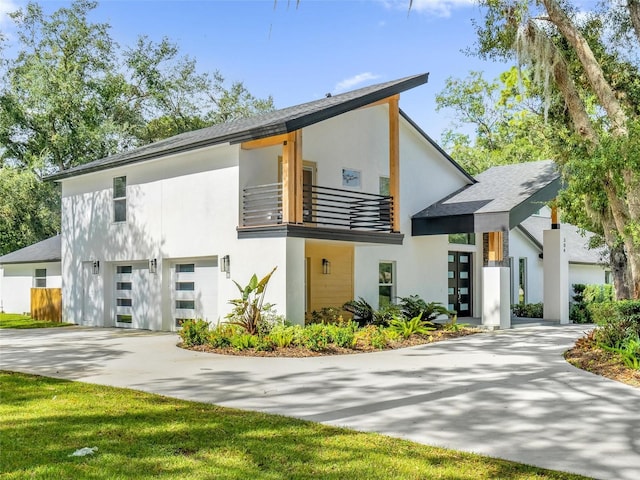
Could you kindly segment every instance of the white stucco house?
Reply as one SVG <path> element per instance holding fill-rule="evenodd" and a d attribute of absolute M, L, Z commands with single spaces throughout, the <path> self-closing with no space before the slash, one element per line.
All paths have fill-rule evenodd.
<path fill-rule="evenodd" d="M 61 288 L 62 283 L 61 268 L 61 239 L 60 234 L 50 238 L 0 257 L 0 312 L 13 313 L 29 313 L 31 302 L 31 288 Z"/>
<path fill-rule="evenodd" d="M 277 267 L 268 288 L 267 300 L 292 322 L 302 324 L 307 313 L 362 296 L 375 306 L 397 297 L 413 294 L 454 307 L 461 316 L 481 317 L 486 324 L 508 327 L 510 297 L 509 232 L 555 196 L 561 184 L 553 162 L 545 161 L 494 169 L 472 178 L 399 109 L 400 93 L 428 82 L 427 73 L 351 91 L 261 115 L 178 135 L 131 151 L 95 161 L 50 176 L 62 186 L 62 256 L 63 321 L 86 325 L 175 330 L 185 318 L 203 318 L 215 323 L 231 310 L 228 301 L 239 294 L 232 280 L 244 285 L 253 274 L 264 275 Z M 545 263 L 545 303 L 551 306 L 545 317 L 568 322 L 568 301 L 566 263 L 562 231 L 548 224 L 543 243 L 545 257 L 557 259 Z"/>
<path fill-rule="evenodd" d="M 544 229 L 550 224 L 550 210 L 545 207 L 540 212 L 529 217 L 514 229 L 510 231 L 509 244 L 510 265 L 512 266 L 512 303 L 536 303 L 543 302 L 543 271 L 544 259 L 542 242 Z M 589 240 L 594 234 L 590 232 L 582 232 L 578 227 L 562 222 L 561 226 L 567 247 L 568 273 L 568 288 L 571 296 L 574 284 L 604 284 L 611 283 L 610 269 L 605 263 L 604 252 L 600 249 L 589 249 Z"/>

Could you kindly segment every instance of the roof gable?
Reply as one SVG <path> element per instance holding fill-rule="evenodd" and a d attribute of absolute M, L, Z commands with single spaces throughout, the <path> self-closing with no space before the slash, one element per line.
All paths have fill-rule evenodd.
<path fill-rule="evenodd" d="M 48 176 L 47 180 L 61 180 L 66 178 L 177 153 L 223 143 L 233 144 L 288 133 L 384 99 L 428 82 L 428 72 L 366 87 L 334 96 L 330 96 L 302 104 L 185 133 L 143 146 L 139 148 L 94 161 Z"/>
<path fill-rule="evenodd" d="M 23 248 L 0 257 L 0 264 L 36 263 L 53 262 L 57 262 L 61 261 L 61 239 L 60 234 L 50 238 Z"/>

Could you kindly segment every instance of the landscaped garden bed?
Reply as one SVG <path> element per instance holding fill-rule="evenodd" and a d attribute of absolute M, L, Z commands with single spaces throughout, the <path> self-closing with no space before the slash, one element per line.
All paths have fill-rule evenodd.
<path fill-rule="evenodd" d="M 418 345 L 479 332 L 457 322 L 455 313 L 448 310 L 441 304 L 433 302 L 428 303 L 417 296 L 400 297 L 397 304 L 388 304 L 376 310 L 362 298 L 348 302 L 337 308 L 324 308 L 311 314 L 306 325 L 291 325 L 275 313 L 273 306 L 264 303 L 265 292 L 273 271 L 259 281 L 255 274 L 244 288 L 236 283 L 241 296 L 229 302 L 235 307 L 226 318 L 226 322 L 213 326 L 203 320 L 188 320 L 183 323 L 179 334 L 182 340 L 181 346 L 194 350 L 236 355 L 299 357 L 357 353 Z M 438 318 L 444 323 L 435 323 Z"/>

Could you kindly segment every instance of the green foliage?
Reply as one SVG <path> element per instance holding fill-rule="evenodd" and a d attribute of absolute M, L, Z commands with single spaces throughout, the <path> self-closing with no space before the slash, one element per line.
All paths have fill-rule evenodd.
<path fill-rule="evenodd" d="M 604 284 L 606 285 L 589 284 L 585 286 L 584 290 L 582 291 L 583 301 L 588 304 L 591 303 L 599 303 L 613 301 L 614 299 L 614 292 L 613 285 Z"/>
<path fill-rule="evenodd" d="M 606 285 L 592 284 L 588 285 L 582 284 L 573 284 L 574 293 L 573 298 L 574 303 L 571 305 L 570 314 L 570 318 L 573 323 L 590 323 L 592 320 L 589 305 L 595 303 L 612 302 L 614 299 L 614 290 L 612 285 Z"/>
<path fill-rule="evenodd" d="M 330 340 L 329 330 L 327 325 L 319 324 L 312 324 L 307 326 L 301 331 L 301 335 L 299 341 L 301 345 L 313 351 L 319 351 L 326 350 Z"/>
<path fill-rule="evenodd" d="M 307 323 L 316 323 L 331 324 L 335 323 L 339 324 L 344 323 L 343 310 L 337 307 L 322 307 L 319 311 L 313 310 Z"/>
<path fill-rule="evenodd" d="M 402 317 L 402 310 L 400 306 L 392 303 L 387 303 L 382 306 L 379 310 L 373 312 L 373 324 L 383 326 L 389 325 L 392 320 Z"/>
<path fill-rule="evenodd" d="M 598 326 L 594 333 L 594 337 L 598 345 L 602 348 L 617 354 L 629 368 L 640 369 L 640 300 L 625 300 L 625 301 L 594 303 L 588 305 L 592 317 Z"/>
<path fill-rule="evenodd" d="M 516 304 L 512 305 L 512 310 L 513 314 L 517 317 L 524 318 L 543 318 L 543 303 L 532 303 L 530 304 Z"/>
<path fill-rule="evenodd" d="M 269 334 L 270 339 L 276 347 L 281 348 L 286 348 L 291 346 L 293 342 L 296 335 L 296 327 L 290 326 L 280 325 L 274 327 Z"/>
<path fill-rule="evenodd" d="M 431 331 L 435 330 L 435 327 L 429 326 L 422 319 L 422 313 L 412 319 L 400 318 L 390 321 L 389 330 L 397 332 L 398 334 L 406 339 L 415 334 L 419 334 L 426 335 Z"/>
<path fill-rule="evenodd" d="M 361 326 L 373 324 L 374 322 L 374 308 L 363 298 L 359 296 L 359 299 L 350 301 L 345 303 L 342 308 L 353 315 L 353 319 Z"/>
<path fill-rule="evenodd" d="M 357 322 L 350 322 L 344 325 L 329 325 L 327 329 L 329 336 L 329 341 L 343 348 L 354 348 L 356 344 L 356 338 L 355 333 L 358 328 Z"/>
<path fill-rule="evenodd" d="M 240 351 L 252 348 L 255 348 L 258 343 L 258 337 L 254 335 L 247 333 L 238 333 L 231 338 L 231 346 Z"/>
<path fill-rule="evenodd" d="M 457 315 L 453 315 L 450 320 L 450 321 L 442 325 L 442 328 L 447 331 L 452 331 L 457 332 L 466 328 L 470 325 L 466 323 L 458 323 L 457 320 Z"/>
<path fill-rule="evenodd" d="M 257 334 L 263 320 L 263 315 L 271 309 L 272 305 L 264 304 L 264 299 L 266 292 L 266 288 L 270 279 L 277 267 L 275 267 L 272 271 L 259 281 L 256 274 L 252 276 L 247 285 L 243 287 L 235 281 L 234 282 L 242 297 L 228 301 L 234 306 L 231 313 L 226 316 L 230 324 L 237 325 L 243 328 L 248 334 L 253 335 Z"/>
<path fill-rule="evenodd" d="M 389 340 L 386 333 L 387 329 L 382 327 L 370 324 L 358 330 L 355 335 L 356 344 L 360 347 L 365 349 L 371 347 L 378 349 L 383 349 L 387 347 Z"/>
<path fill-rule="evenodd" d="M 232 338 L 238 333 L 238 329 L 231 325 L 227 324 L 218 324 L 215 328 L 210 331 L 208 339 L 208 344 L 213 348 L 224 348 L 230 346 Z"/>
<path fill-rule="evenodd" d="M 431 322 L 439 317 L 444 315 L 449 316 L 454 315 L 454 312 L 449 311 L 444 305 L 438 302 L 426 302 L 417 295 L 412 295 L 399 298 L 399 304 L 402 314 L 405 319 L 412 319 L 420 315 L 424 322 Z"/>
<path fill-rule="evenodd" d="M 635 370 L 640 370 L 640 337 L 636 336 L 635 338 L 627 337 L 620 342 L 617 347 L 612 347 L 606 344 L 600 344 L 601 347 L 618 355 L 623 361 L 626 366 Z"/>
<path fill-rule="evenodd" d="M 188 347 L 204 345 L 209 341 L 209 323 L 201 319 L 194 320 L 190 319 L 184 321 L 179 332 L 178 333 L 184 345 Z"/>

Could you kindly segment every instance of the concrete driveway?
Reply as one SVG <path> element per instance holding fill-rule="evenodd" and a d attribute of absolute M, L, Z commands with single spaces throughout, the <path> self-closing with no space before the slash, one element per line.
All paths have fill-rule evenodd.
<path fill-rule="evenodd" d="M 74 327 L 53 329 L 0 331 L 0 368 L 100 384 L 126 387 L 184 399 L 280 414 L 367 431 L 374 431 L 423 443 L 464 450 L 604 479 L 640 479 L 640 390 L 575 369 L 564 361 L 562 354 L 586 329 L 580 325 L 557 327 L 540 327 L 482 334 L 424 346 L 375 353 L 298 359 L 231 357 L 193 352 L 176 348 L 177 336 L 173 334 Z"/>

